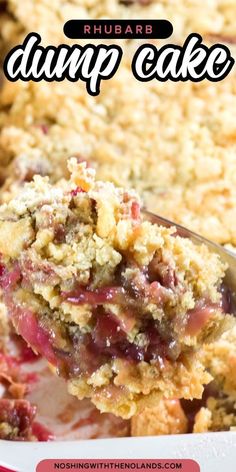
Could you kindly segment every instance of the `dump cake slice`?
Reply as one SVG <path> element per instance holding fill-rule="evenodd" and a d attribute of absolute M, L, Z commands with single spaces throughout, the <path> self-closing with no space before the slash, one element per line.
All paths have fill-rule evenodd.
<path fill-rule="evenodd" d="M 190 240 L 179 237 L 174 229 L 167 229 L 143 220 L 140 210 L 140 203 L 135 193 L 117 188 L 112 184 L 96 181 L 94 170 L 73 158 L 69 160 L 70 181 L 63 180 L 56 185 L 51 185 L 47 177 L 35 176 L 33 182 L 25 184 L 18 197 L 0 207 L 0 251 L 1 255 L 0 278 L 4 301 L 16 330 L 36 351 L 42 354 L 68 382 L 70 392 L 80 398 L 89 397 L 98 408 L 128 418 L 163 395 L 169 398 L 191 398 L 201 396 L 203 387 L 211 378 L 204 370 L 197 353 L 199 346 L 217 337 L 229 322 L 230 301 L 226 290 L 221 289 L 226 268 L 215 254 L 209 253 L 205 246 L 195 247 Z"/>

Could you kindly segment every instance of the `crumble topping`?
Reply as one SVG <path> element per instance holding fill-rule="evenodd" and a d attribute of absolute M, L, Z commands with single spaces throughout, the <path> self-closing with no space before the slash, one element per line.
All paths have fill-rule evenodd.
<path fill-rule="evenodd" d="M 131 436 L 153 436 L 158 435 L 181 434 L 187 433 L 188 429 L 188 423 L 187 418 L 182 408 L 179 400 L 174 399 L 172 400 L 160 400 L 155 407 L 145 409 L 140 413 L 131 419 Z"/>
<path fill-rule="evenodd" d="M 99 179 L 113 181 L 116 185 L 137 190 L 149 210 L 175 221 L 217 242 L 235 244 L 235 166 L 234 162 L 235 148 L 235 74 L 218 83 L 191 84 L 183 83 L 147 84 L 143 87 L 130 77 L 130 69 L 124 63 L 116 77 L 104 85 L 103 94 L 92 105 L 80 86 L 73 87 L 68 83 L 47 83 L 14 84 L 5 82 L 0 97 L 2 108 L 0 115 L 0 157 L 2 177 L 1 201 L 7 201 L 17 194 L 25 179 L 24 174 L 49 174 L 55 181 L 68 175 L 65 160 L 75 154 L 80 159 L 88 162 L 97 169 Z M 34 124 L 39 122 L 50 123 L 47 136 Z M 4 104 L 3 95 L 15 94 L 9 104 Z M 25 170 L 21 172 L 22 164 Z M 45 160 L 48 165 L 45 169 Z"/>
<path fill-rule="evenodd" d="M 236 369 L 236 327 L 234 326 L 233 328 L 222 335 L 219 340 L 206 346 L 203 353 L 204 363 L 216 380 L 220 389 L 223 393 L 236 399 L 236 379 L 234 374 Z"/>
<path fill-rule="evenodd" d="M 209 397 L 206 404 L 206 407 L 201 407 L 195 417 L 193 432 L 196 433 L 214 432 L 221 431 L 236 431 L 236 399 L 231 397 L 227 397 L 222 394 L 219 398 Z"/>
<path fill-rule="evenodd" d="M 187 398 L 200 397 L 203 389 L 202 385 L 208 383 L 211 378 L 205 371 L 196 351 L 205 343 L 213 339 L 231 323 L 231 317 L 224 312 L 230 310 L 230 304 L 225 303 L 225 291 L 222 284 L 226 268 L 217 255 L 209 252 L 205 246 L 195 246 L 190 240 L 182 238 L 176 234 L 175 228 L 167 229 L 144 220 L 140 211 L 140 201 L 134 192 L 115 187 L 112 183 L 95 180 L 95 171 L 72 157 L 68 164 L 71 178 L 52 185 L 47 177 L 35 176 L 32 183 L 26 183 L 18 197 L 0 207 L 1 286 L 4 291 L 4 299 L 15 328 L 32 347 L 46 357 L 68 381 L 70 392 L 81 398 L 89 397 L 101 411 L 109 411 L 125 418 L 133 416 L 136 412 L 163 395 L 169 398 Z"/>

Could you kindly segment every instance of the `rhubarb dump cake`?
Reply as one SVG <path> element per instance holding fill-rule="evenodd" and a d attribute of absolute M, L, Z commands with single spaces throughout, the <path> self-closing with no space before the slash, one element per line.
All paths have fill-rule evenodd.
<path fill-rule="evenodd" d="M 22 186 L 33 179 L 34 174 L 49 175 L 52 182 L 68 175 L 66 161 L 72 154 L 96 168 L 98 177 L 126 188 L 135 188 L 140 194 L 147 208 L 188 227 L 219 243 L 236 245 L 236 160 L 236 82 L 234 73 L 221 83 L 139 83 L 131 77 L 129 61 L 137 45 L 135 41 L 120 41 L 124 51 L 124 59 L 116 76 L 102 87 L 101 96 L 94 98 L 87 96 L 80 84 L 60 83 L 11 83 L 0 80 L 0 198 L 2 203 L 17 197 Z M 108 284 L 110 292 L 101 292 L 99 280 L 108 275 L 109 282 L 116 268 L 113 249 L 108 262 L 97 264 L 95 274 L 99 279 L 86 281 L 78 279 L 80 288 L 76 302 L 64 298 L 64 292 L 73 291 L 83 261 L 75 262 L 78 247 L 73 247 L 74 221 L 64 235 L 65 216 L 58 216 L 59 221 L 48 224 L 46 210 L 45 223 L 31 224 L 40 210 L 35 208 L 20 215 L 14 209 L 11 219 L 16 237 L 15 247 L 1 263 L 1 279 L 9 302 L 12 292 L 16 288 L 17 303 L 25 309 L 21 319 L 32 320 L 32 333 L 39 332 L 39 340 L 31 339 L 35 349 L 42 345 L 50 361 L 59 362 L 62 373 L 70 381 L 70 390 L 78 396 L 94 394 L 95 401 L 100 409 L 106 384 L 108 401 L 112 386 L 116 401 L 125 389 L 142 411 L 132 419 L 132 434 L 158 434 L 227 429 L 235 426 L 235 337 L 232 329 L 218 341 L 209 344 L 195 339 L 180 339 L 165 359 L 165 373 L 159 373 L 157 392 L 165 391 L 175 399 L 163 400 L 155 391 L 154 406 L 150 411 L 141 401 L 144 371 L 151 364 L 150 355 L 164 351 L 171 340 L 160 342 L 159 331 L 148 341 L 148 334 L 139 331 L 140 326 L 131 327 L 137 312 L 133 302 L 128 305 L 132 313 L 120 321 L 119 315 L 121 279 L 115 275 L 116 286 Z M 0 34 L 1 62 L 8 50 L 33 30 L 41 34 L 45 44 L 57 44 L 65 41 L 62 24 L 73 17 L 90 18 L 168 18 L 174 25 L 174 41 L 181 44 L 189 33 L 196 31 L 212 42 L 228 43 L 231 51 L 235 51 L 235 0 L 205 1 L 203 16 L 201 2 L 142 0 L 77 0 L 73 1 L 25 0 L 24 5 L 16 0 L 0 1 Z M 81 357 L 80 347 L 90 353 L 91 345 L 98 353 L 99 375 L 94 376 L 90 384 L 80 372 L 72 382 L 68 364 L 72 365 L 71 346 L 77 345 L 76 356 Z M 181 397 L 200 396 L 201 386 L 210 380 L 210 375 L 215 378 L 217 386 L 211 394 L 205 388 L 204 399 L 196 404 L 181 404 Z M 6 346 L 9 330 L 5 305 L 0 303 L 0 348 Z M 215 279 L 221 280 L 218 260 L 214 260 L 204 276 L 208 287 L 221 285 L 208 277 L 216 269 Z M 148 304 L 147 286 L 154 282 L 144 271 L 141 282 L 138 276 L 138 291 Z M 157 280 L 176 295 L 179 289 L 173 286 L 173 277 L 165 277 L 165 266 Z M 2 225 L 2 248 L 9 252 L 13 231 Z M 129 352 L 129 361 L 125 368 L 123 356 L 117 365 L 117 347 Z M 52 360 L 46 339 L 52 340 L 55 324 L 58 328 Z M 96 317 L 105 310 L 108 335 Z M 155 323 L 159 325 L 162 311 L 169 314 L 169 299 L 158 313 Z M 204 290 L 193 287 L 193 298 L 206 297 Z M 94 276 L 95 255 L 86 271 Z M 195 268 L 194 278 L 198 279 L 203 270 L 200 263 Z M 73 197 L 72 206 L 85 196 L 83 191 Z M 113 345 L 105 347 L 105 360 L 99 357 L 107 340 Z M 130 364 L 136 368 L 131 388 Z M 205 307 L 200 305 L 199 317 L 204 321 Z M 97 239 L 92 245 L 94 253 L 100 251 Z M 74 213 L 74 208 L 65 209 L 62 203 L 59 211 Z M 72 267 L 72 274 L 65 274 L 65 265 Z M 146 333 L 152 315 L 148 311 Z M 194 352 L 201 343 L 203 352 Z M 181 265 L 179 256 L 175 277 Z M 21 248 L 25 249 L 18 258 L 17 252 Z M 44 205 L 52 206 L 50 198 Z M 168 237 L 165 232 L 165 252 Z M 27 264 L 32 252 L 34 259 Z M 185 300 L 184 312 L 189 311 Z M 121 328 L 117 339 L 116 327 Z M 144 396 L 151 401 L 151 393 Z M 46 183 L 45 191 L 52 190 Z M 86 368 L 90 358 L 86 355 Z M 63 325 L 63 337 L 60 330 Z"/>
<path fill-rule="evenodd" d="M 89 397 L 100 410 L 114 413 L 125 418 L 130 417 L 162 396 L 169 398 L 201 398 L 203 386 L 212 378 L 204 369 L 198 351 L 201 346 L 214 340 L 231 322 L 229 297 L 223 285 L 223 280 L 226 268 L 215 254 L 209 252 L 205 246 L 194 246 L 190 240 L 179 237 L 174 229 L 167 229 L 143 220 L 140 210 L 140 203 L 135 193 L 117 188 L 112 184 L 95 180 L 94 170 L 73 158 L 69 161 L 70 181 L 63 180 L 53 186 L 47 178 L 36 176 L 31 184 L 27 182 L 17 197 L 0 208 L 1 286 L 3 290 L 3 298 L 16 331 L 38 352 L 46 358 L 68 382 L 69 391 L 80 398 Z"/>

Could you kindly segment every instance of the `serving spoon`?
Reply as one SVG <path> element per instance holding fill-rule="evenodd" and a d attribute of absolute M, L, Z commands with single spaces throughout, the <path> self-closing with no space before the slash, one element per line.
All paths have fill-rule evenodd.
<path fill-rule="evenodd" d="M 171 448 L 171 456 L 177 458 L 190 458 L 196 460 L 202 468 L 207 461 L 207 472 L 213 472 L 226 465 L 231 472 L 236 459 L 236 432 L 219 432 L 213 433 L 162 436 L 143 438 L 106 439 L 66 442 L 57 441 L 44 443 L 16 442 L 0 441 L 0 472 L 16 472 L 34 471 L 37 463 L 48 458 L 82 458 L 90 459 L 98 458 L 136 458 L 151 457 L 167 458 Z M 188 238 L 195 244 L 199 245 L 203 244 L 207 246 L 210 251 L 219 255 L 222 261 L 228 265 L 224 282 L 230 290 L 234 306 L 236 307 L 236 253 L 229 250 L 163 217 L 154 214 L 143 209 L 142 212 L 144 219 L 167 228 L 176 227 L 176 234 L 184 238 Z M 12 450 L 13 446 L 17 453 L 13 455 Z M 206 457 L 206 451 L 212 452 Z M 232 310 L 236 315 L 236 309 Z M 61 450 L 63 444 L 63 455 Z M 106 453 L 109 448 L 109 454 Z"/>
<path fill-rule="evenodd" d="M 222 262 L 226 263 L 228 267 L 225 274 L 224 283 L 230 291 L 231 295 L 231 303 L 232 313 L 236 315 L 236 252 L 231 251 L 218 244 L 211 241 L 188 229 L 165 218 L 155 214 L 154 214 L 144 209 L 142 211 L 144 218 L 152 223 L 160 225 L 169 228 L 173 227 L 176 228 L 176 234 L 180 236 L 185 238 L 189 238 L 194 244 L 200 245 L 204 244 L 208 247 L 209 251 L 213 252 L 219 255 Z"/>

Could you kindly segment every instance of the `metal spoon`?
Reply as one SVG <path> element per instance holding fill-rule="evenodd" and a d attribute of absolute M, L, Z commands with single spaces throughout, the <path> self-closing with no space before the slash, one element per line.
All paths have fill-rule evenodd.
<path fill-rule="evenodd" d="M 177 231 L 176 232 L 180 237 L 188 238 L 195 244 L 201 245 L 202 244 L 206 245 L 210 251 L 215 253 L 219 255 L 222 262 L 226 263 L 228 266 L 224 280 L 225 284 L 231 292 L 232 308 L 233 313 L 236 314 L 236 252 L 231 251 L 225 248 L 220 245 L 209 240 L 193 232 L 186 228 L 167 219 L 160 216 L 147 211 L 143 209 L 142 213 L 145 219 L 151 222 L 168 228 L 175 227 Z"/>

